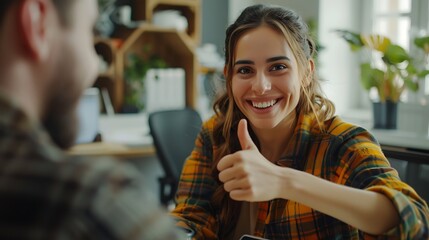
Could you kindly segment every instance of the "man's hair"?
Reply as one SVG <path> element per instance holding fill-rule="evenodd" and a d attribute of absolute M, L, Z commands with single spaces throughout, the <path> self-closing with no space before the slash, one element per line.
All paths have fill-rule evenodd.
<path fill-rule="evenodd" d="M 2 23 L 6 12 L 6 8 L 7 9 L 10 7 L 11 3 L 16 2 L 16 0 L 1 0 L 0 3 L 0 23 Z"/>
<path fill-rule="evenodd" d="M 70 11 L 71 13 L 72 4 L 78 0 L 51 0 L 55 6 L 58 12 L 58 15 L 60 19 L 62 25 L 66 26 L 70 25 L 72 21 Z M 12 4 L 16 4 L 20 2 L 20 0 L 0 0 L 0 22 L 1 24 L 4 20 L 4 15 L 5 17 L 7 11 L 10 7 Z"/>

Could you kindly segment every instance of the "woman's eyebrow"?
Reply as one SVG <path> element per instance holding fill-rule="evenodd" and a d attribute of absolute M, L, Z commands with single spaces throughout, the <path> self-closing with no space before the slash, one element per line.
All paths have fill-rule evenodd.
<path fill-rule="evenodd" d="M 250 60 L 237 60 L 234 64 L 234 66 L 240 64 L 254 64 L 254 62 Z"/>
<path fill-rule="evenodd" d="M 291 61 L 289 60 L 291 59 L 286 56 L 276 56 L 274 57 L 268 58 L 266 61 L 267 63 L 282 60 Z M 237 60 L 234 64 L 234 66 L 240 64 L 255 64 L 254 61 L 248 60 Z"/>
<path fill-rule="evenodd" d="M 281 60 L 291 61 L 290 58 L 289 58 L 286 56 L 275 56 L 277 57 L 268 58 L 266 61 L 267 63 L 272 62 L 278 61 Z"/>

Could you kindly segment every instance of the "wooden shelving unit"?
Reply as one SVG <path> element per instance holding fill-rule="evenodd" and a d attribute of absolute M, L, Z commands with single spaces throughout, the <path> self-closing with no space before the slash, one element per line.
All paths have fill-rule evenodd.
<path fill-rule="evenodd" d="M 147 20 L 151 25 L 153 22 L 153 15 L 156 11 L 167 10 L 177 10 L 187 19 L 188 23 L 188 28 L 187 33 L 191 38 L 195 44 L 199 44 L 201 36 L 201 5 L 200 0 L 140 0 L 136 0 L 134 9 L 135 19 L 140 20 Z"/>
<path fill-rule="evenodd" d="M 200 39 L 200 0 L 135 0 L 133 4 L 133 19 L 138 20 L 144 20 L 147 22 L 134 29 L 119 28 L 115 32 L 112 39 L 96 39 L 95 44 L 95 49 L 109 65 L 108 71 L 100 74 L 95 86 L 101 88 L 107 88 L 115 111 L 119 112 L 124 102 L 124 90 L 125 88 L 124 69 L 127 59 L 127 55 L 131 53 L 144 54 L 142 50 L 144 46 L 149 46 L 151 50 L 149 54 L 155 55 L 163 59 L 167 63 L 169 67 L 177 67 L 185 69 L 186 97 L 186 105 L 193 108 L 196 108 L 197 84 L 198 63 L 195 51 Z M 153 13 L 157 10 L 171 9 L 180 11 L 182 15 L 186 17 L 188 21 L 188 28 L 187 32 L 183 32 L 172 29 L 160 28 L 151 24 Z"/>

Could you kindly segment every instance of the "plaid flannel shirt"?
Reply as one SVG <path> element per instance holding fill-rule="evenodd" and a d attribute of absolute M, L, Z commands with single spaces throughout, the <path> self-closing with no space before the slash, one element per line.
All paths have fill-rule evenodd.
<path fill-rule="evenodd" d="M 93 159 L 67 156 L 52 143 L 48 135 L 41 126 L 32 122 L 13 104 L 4 99 L 0 97 L 0 239 L 109 239 L 184 239 L 179 237 L 173 222 L 166 212 L 160 209 L 158 201 L 145 186 L 140 172 L 126 163 L 107 158 Z"/>
<path fill-rule="evenodd" d="M 325 122 L 327 133 L 322 133 L 316 123 L 313 116 L 300 114 L 299 118 L 285 156 L 275 163 L 280 166 L 298 169 L 335 183 L 369 191 L 379 192 L 389 198 L 397 209 L 400 216 L 400 225 L 381 236 L 371 236 L 339 220 L 310 208 L 299 203 L 282 199 L 276 199 L 266 202 L 260 202 L 254 235 L 271 239 L 371 239 L 375 238 L 388 239 L 428 239 L 429 210 L 425 201 L 421 199 L 413 189 L 399 179 L 397 172 L 390 165 L 375 138 L 363 128 L 344 122 L 337 117 Z M 213 192 L 218 186 L 216 179 L 212 178 L 211 173 L 213 158 L 217 149 L 213 141 L 213 130 L 216 120 L 216 116 L 204 123 L 202 130 L 197 139 L 194 150 L 188 158 L 184 166 L 176 196 L 177 205 L 171 214 L 178 220 L 177 225 L 194 229 L 196 233 L 195 239 L 218 239 L 217 234 L 223 230 L 219 228 L 219 221 L 223 221 L 213 211 L 210 200 Z"/>

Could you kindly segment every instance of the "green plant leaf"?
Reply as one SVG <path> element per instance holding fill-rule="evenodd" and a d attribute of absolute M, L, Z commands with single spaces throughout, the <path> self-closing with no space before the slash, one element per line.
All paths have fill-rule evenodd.
<path fill-rule="evenodd" d="M 364 46 L 363 42 L 362 42 L 360 34 L 355 33 L 345 30 L 341 30 L 335 30 L 335 32 L 339 34 L 339 36 L 343 38 L 349 45 L 352 51 L 357 51 L 363 46 Z"/>
<path fill-rule="evenodd" d="M 409 63 L 406 68 L 406 70 L 408 74 L 408 75 L 412 75 L 417 74 L 417 70 L 415 66 L 410 62 Z"/>
<path fill-rule="evenodd" d="M 422 49 L 427 53 L 429 53 L 429 36 L 425 36 L 423 37 L 415 38 L 414 42 L 416 46 Z"/>
<path fill-rule="evenodd" d="M 419 78 L 423 78 L 427 76 L 429 74 L 429 70 L 422 70 L 421 72 L 417 73 L 417 77 Z"/>
<path fill-rule="evenodd" d="M 376 87 L 378 90 L 380 87 L 380 85 L 383 80 L 384 76 L 384 72 L 378 69 L 374 68 L 373 69 L 369 63 L 364 63 L 362 64 L 361 65 L 361 83 L 363 87 L 367 90 L 369 90 L 373 87 Z"/>
<path fill-rule="evenodd" d="M 392 44 L 387 47 L 383 60 L 387 63 L 390 64 L 398 64 L 410 59 L 410 58 L 407 52 L 401 46 L 393 44 Z"/>
<path fill-rule="evenodd" d="M 145 77 L 148 70 L 152 68 L 164 68 L 168 67 L 167 63 L 163 59 L 158 56 L 151 54 L 151 45 L 144 45 L 141 52 L 139 54 L 135 53 L 131 53 L 127 55 L 126 67 L 124 69 L 126 84 L 125 89 L 126 93 L 124 97 L 125 103 L 136 107 L 140 109 L 144 109 L 144 104 L 142 101 L 142 94 L 144 94 L 145 82 Z"/>
<path fill-rule="evenodd" d="M 366 35 L 355 33 L 345 30 L 336 30 L 337 34 L 349 43 L 352 51 L 356 51 L 364 48 L 369 50 L 370 57 L 379 58 L 374 61 L 364 62 L 361 66 L 361 76 L 360 80 L 363 87 L 367 90 L 375 87 L 378 91 L 380 101 L 390 100 L 395 101 L 399 101 L 401 93 L 407 88 L 411 91 L 417 91 L 419 88 L 419 80 L 423 79 L 429 75 L 429 70 L 425 61 L 429 55 L 429 36 L 424 36 L 414 39 L 414 44 L 425 52 L 425 58 L 421 59 L 419 55 L 411 56 L 405 49 L 398 45 L 392 43 L 390 39 L 381 35 L 376 34 Z M 380 66 L 380 69 L 371 67 L 375 62 L 380 63 L 379 59 L 383 60 L 384 66 Z M 372 54 L 376 51 L 382 54 Z"/>
<path fill-rule="evenodd" d="M 167 66 L 166 62 L 162 59 L 154 55 L 153 57 L 152 55 L 149 61 L 149 64 L 147 64 L 151 67 L 149 68 L 166 68 Z"/>
<path fill-rule="evenodd" d="M 406 77 L 408 78 L 404 78 L 404 83 L 408 89 L 409 89 L 414 92 L 416 92 L 419 88 L 419 87 L 418 83 L 413 81 L 411 77 Z"/>

